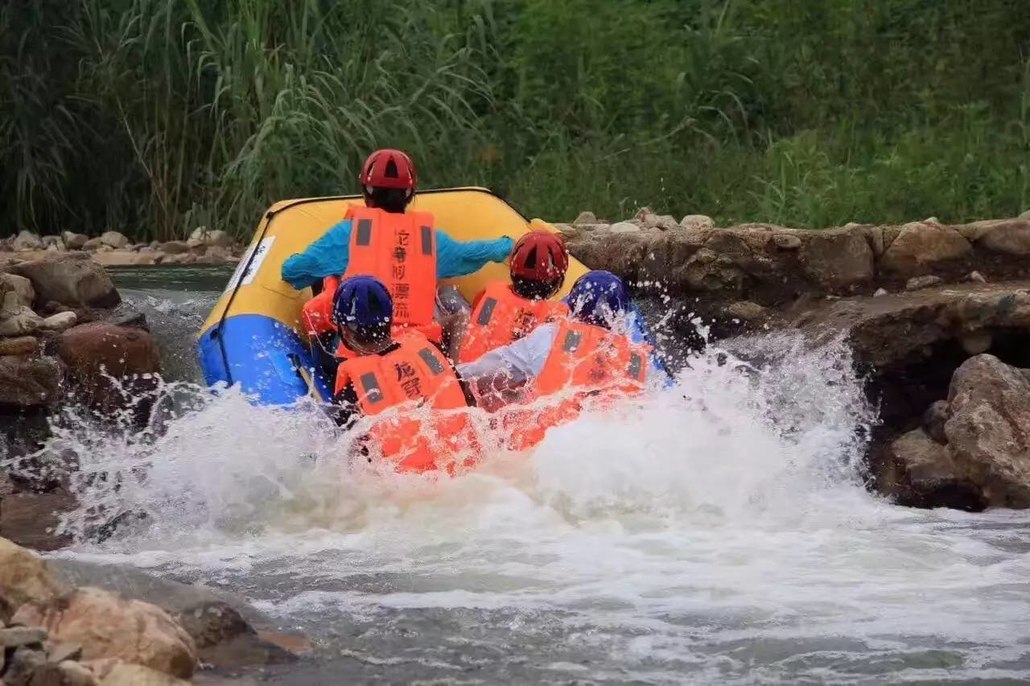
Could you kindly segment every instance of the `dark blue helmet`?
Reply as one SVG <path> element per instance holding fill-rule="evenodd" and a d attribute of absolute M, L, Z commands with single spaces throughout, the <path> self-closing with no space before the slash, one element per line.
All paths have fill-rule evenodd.
<path fill-rule="evenodd" d="M 393 316 L 393 303 L 389 292 L 383 283 L 374 277 L 361 275 L 348 278 L 342 281 L 338 287 L 333 300 L 332 318 L 346 344 L 357 352 L 377 351 L 390 341 L 390 332 Z"/>
<path fill-rule="evenodd" d="M 630 309 L 630 299 L 628 291 L 623 281 L 613 273 L 601 270 L 591 271 L 577 279 L 571 289 L 568 301 L 573 317 L 587 323 L 608 328 L 614 323 L 613 318 L 624 314 Z"/>

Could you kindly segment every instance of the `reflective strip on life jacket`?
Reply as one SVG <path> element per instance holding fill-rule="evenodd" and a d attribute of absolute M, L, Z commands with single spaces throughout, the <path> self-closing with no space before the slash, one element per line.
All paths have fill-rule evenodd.
<path fill-rule="evenodd" d="M 373 424 L 368 435 L 379 447 L 386 458 L 396 461 L 398 470 L 422 472 L 444 463 L 452 465 L 456 459 L 461 465 L 474 458 L 479 445 L 467 413 L 446 411 L 467 407 L 468 403 L 454 368 L 422 334 L 409 332 L 399 342 L 398 347 L 383 355 L 371 355 L 352 358 L 341 363 L 337 375 L 335 394 L 340 394 L 353 380 L 358 405 L 365 416 L 374 417 L 391 408 L 410 403 L 427 403 L 435 412 L 427 416 L 423 413 L 408 414 L 403 410 Z"/>
<path fill-rule="evenodd" d="M 648 350 L 647 345 L 632 343 L 626 336 L 615 334 L 604 328 L 564 319 L 560 324 L 556 341 L 535 383 L 537 395 L 549 395 L 569 386 L 586 391 L 600 389 L 609 389 L 622 392 L 632 392 L 640 390 L 645 379 L 646 367 L 643 363 Z"/>
<path fill-rule="evenodd" d="M 645 362 L 649 349 L 646 345 L 632 343 L 627 337 L 614 334 L 603 328 L 566 320 L 560 323 L 555 342 L 525 406 L 504 408 L 501 415 L 501 422 L 509 450 L 526 450 L 542 441 L 548 429 L 575 419 L 580 413 L 582 400 L 588 395 L 597 393 L 614 398 L 638 393 L 643 390 L 647 368 Z"/>
<path fill-rule="evenodd" d="M 527 335 L 543 323 L 554 321 L 568 315 L 568 307 L 560 301 L 526 299 L 516 294 L 508 283 L 498 281 L 488 285 L 480 297 L 470 317 L 470 326 L 459 352 L 459 362 L 465 363 L 474 361 L 487 352 L 511 343 Z"/>
<path fill-rule="evenodd" d="M 429 401 L 432 407 L 442 409 L 466 406 L 467 402 L 454 368 L 422 334 L 408 331 L 398 341 L 398 347 L 383 355 L 367 355 L 351 357 L 342 361 L 338 369 L 334 393 L 340 394 L 351 381 L 356 379 L 355 390 L 360 408 L 367 415 L 377 414 L 385 409 L 411 400 Z"/>

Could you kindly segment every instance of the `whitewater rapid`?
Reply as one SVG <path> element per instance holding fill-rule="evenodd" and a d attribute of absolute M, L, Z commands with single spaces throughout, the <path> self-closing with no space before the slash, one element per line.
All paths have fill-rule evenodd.
<path fill-rule="evenodd" d="M 287 411 L 256 407 L 231 389 L 214 396 L 191 381 L 186 361 L 179 381 L 166 383 L 152 430 L 102 431 L 87 416 L 66 415 L 47 448 L 55 455 L 75 455 L 81 470 L 72 483 L 84 505 L 63 523 L 71 533 L 95 532 L 98 511 L 128 513 L 113 537 L 101 542 L 82 540 L 55 556 L 147 570 L 157 575 L 225 588 L 245 597 L 285 629 L 303 631 L 315 646 L 313 658 L 268 675 L 277 683 L 406 682 L 421 679 L 468 683 L 837 683 L 1030 681 L 1030 516 L 1008 512 L 977 514 L 899 508 L 866 491 L 861 463 L 869 430 L 875 419 L 845 345 L 839 342 L 813 350 L 797 337 L 759 337 L 737 350 L 754 364 L 742 367 L 713 347 L 678 374 L 675 386 L 609 411 L 597 411 L 554 431 L 529 455 L 492 451 L 482 468 L 456 478 L 403 477 L 344 459 L 348 443 L 314 407 Z M 188 352 L 188 333 L 213 294 L 172 298 L 147 290 L 132 297 L 153 321 L 167 351 Z M 104 480 L 83 477 L 97 471 L 118 477 Z"/>

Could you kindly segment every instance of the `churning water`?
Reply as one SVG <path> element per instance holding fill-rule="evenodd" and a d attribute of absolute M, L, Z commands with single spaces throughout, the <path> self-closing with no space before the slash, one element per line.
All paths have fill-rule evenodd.
<path fill-rule="evenodd" d="M 980 514 L 902 509 L 884 502 L 863 489 L 859 455 L 872 417 L 843 344 L 808 351 L 794 338 L 756 340 L 764 368 L 748 373 L 708 352 L 679 374 L 676 386 L 621 408 L 591 414 L 552 432 L 532 454 L 495 453 L 476 473 L 441 479 L 385 474 L 343 458 L 346 441 L 311 407 L 287 412 L 253 407 L 232 390 L 214 397 L 185 381 L 167 385 L 161 434 L 109 435 L 74 421 L 54 437 L 52 449 L 75 451 L 84 471 L 149 475 L 144 479 L 78 480 L 84 501 L 146 515 L 101 544 L 82 543 L 59 555 L 140 567 L 177 579 L 200 581 L 240 592 L 288 628 L 304 630 L 316 646 L 315 659 L 272 676 L 283 683 L 343 683 L 356 681 L 730 683 L 1009 682 L 1030 679 L 1030 540 L 1027 515 L 1003 512 Z M 209 293 L 173 296 L 137 291 L 133 297 L 169 317 L 155 326 L 171 348 L 186 343 L 213 296 Z M 84 508 L 66 522 L 73 531 L 92 519 Z"/>

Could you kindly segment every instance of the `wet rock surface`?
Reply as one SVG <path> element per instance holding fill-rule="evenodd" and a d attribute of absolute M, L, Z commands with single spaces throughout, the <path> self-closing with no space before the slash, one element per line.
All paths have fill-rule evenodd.
<path fill-rule="evenodd" d="M 77 579 L 101 574 L 95 566 L 64 561 L 53 567 L 28 551 L 0 537 L 0 682 L 6 686 L 85 686 L 101 684 L 162 685 L 187 684 L 201 666 L 198 657 L 205 658 L 203 667 L 231 669 L 285 663 L 297 659 L 290 651 L 263 639 L 243 615 L 225 601 L 215 599 L 210 591 L 154 578 L 144 583 L 145 573 L 126 570 L 136 578 L 135 591 L 148 587 L 150 593 L 186 606 L 175 611 L 116 592 L 87 586 L 76 587 Z M 104 568 L 107 583 L 116 583 L 116 576 Z"/>

